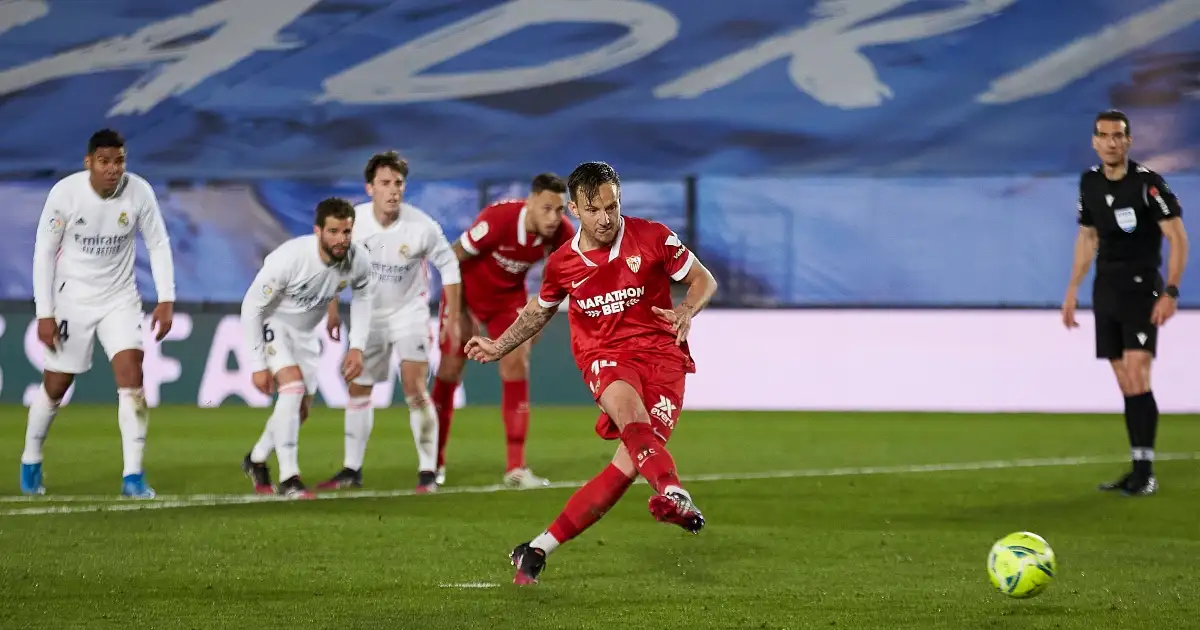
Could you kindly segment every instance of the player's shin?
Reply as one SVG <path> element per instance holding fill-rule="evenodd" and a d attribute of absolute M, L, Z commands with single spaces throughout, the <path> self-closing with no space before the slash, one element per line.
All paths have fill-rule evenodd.
<path fill-rule="evenodd" d="M 148 426 L 148 411 L 143 388 L 119 388 L 118 393 L 118 420 L 122 440 L 124 464 L 123 476 L 135 475 L 142 472 L 143 455 Z"/>
<path fill-rule="evenodd" d="M 21 459 L 21 464 L 37 464 L 42 462 L 43 456 L 43 445 L 58 410 L 60 401 L 52 400 L 46 392 L 44 387 L 39 387 L 29 407 L 24 450 Z"/>
<path fill-rule="evenodd" d="M 349 399 L 345 410 L 344 453 L 344 468 L 356 471 L 361 470 L 365 459 L 365 453 L 370 435 L 373 429 L 373 408 L 372 399 L 368 396 L 362 397 L 353 397 Z"/>
<path fill-rule="evenodd" d="M 437 436 L 437 442 L 436 465 L 438 469 L 445 466 L 445 450 L 454 411 L 454 398 L 458 383 L 435 378 L 431 396 L 433 405 L 436 411 L 438 429 Z"/>
<path fill-rule="evenodd" d="M 622 429 L 620 439 L 628 451 L 639 474 L 644 477 L 657 493 L 678 492 L 687 496 L 680 483 L 673 458 L 662 441 L 655 434 L 650 424 L 646 422 L 631 422 Z"/>
<path fill-rule="evenodd" d="M 568 501 L 563 510 L 548 529 L 531 542 L 530 546 L 544 551 L 547 555 L 560 545 L 576 537 L 603 517 L 621 498 L 633 483 L 634 479 L 629 477 L 614 465 L 610 464 L 599 474 L 574 493 Z"/>
<path fill-rule="evenodd" d="M 274 409 L 268 424 L 274 444 L 279 466 L 279 479 L 284 481 L 299 475 L 298 454 L 298 442 L 300 423 L 300 411 L 305 394 L 305 386 L 299 382 L 291 382 L 280 387 Z"/>
<path fill-rule="evenodd" d="M 1159 411 L 1152 391 L 1147 392 L 1127 398 L 1128 420 L 1130 430 L 1131 456 L 1133 463 L 1134 472 L 1137 476 L 1145 478 L 1153 474 L 1152 468 L 1155 455 L 1155 444 L 1159 415 Z"/>
<path fill-rule="evenodd" d="M 427 396 L 413 396 L 405 398 L 410 410 L 410 425 L 418 457 L 418 471 L 433 473 L 438 466 L 439 444 L 439 417 L 434 405 Z"/>
<path fill-rule="evenodd" d="M 251 451 L 250 458 L 251 462 L 258 464 L 265 463 L 274 449 L 274 441 L 271 430 L 270 417 L 263 432 Z"/>
<path fill-rule="evenodd" d="M 506 436 L 506 471 L 525 468 L 525 446 L 528 432 L 529 420 L 529 386 L 527 380 L 503 381 L 502 396 L 502 413 Z"/>

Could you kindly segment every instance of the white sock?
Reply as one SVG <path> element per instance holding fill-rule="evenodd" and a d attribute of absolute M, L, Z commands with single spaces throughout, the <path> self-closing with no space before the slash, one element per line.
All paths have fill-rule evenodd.
<path fill-rule="evenodd" d="M 1139 447 L 1135 447 L 1131 449 L 1131 459 L 1135 461 L 1149 461 L 1153 462 L 1155 459 L 1155 451 L 1153 448 Z"/>
<path fill-rule="evenodd" d="M 122 441 L 124 465 L 123 476 L 143 473 L 143 456 L 148 426 L 148 411 L 143 388 L 119 388 L 118 393 L 118 419 Z"/>
<path fill-rule="evenodd" d="M 300 411 L 306 391 L 303 383 L 293 382 L 280 388 L 272 416 L 268 421 L 268 425 L 274 445 L 279 467 L 279 480 L 284 481 L 300 474 L 298 459 L 298 443 L 300 424 Z"/>
<path fill-rule="evenodd" d="M 349 398 L 345 411 L 345 442 L 344 467 L 356 471 L 361 470 L 364 462 L 367 445 L 373 426 L 373 406 L 371 396 Z"/>
<path fill-rule="evenodd" d="M 406 398 L 410 408 L 410 425 L 418 457 L 418 470 L 422 472 L 432 472 L 436 471 L 438 432 L 437 411 L 428 396 Z"/>
<path fill-rule="evenodd" d="M 675 493 L 677 493 L 687 498 L 690 502 L 691 500 L 690 494 L 682 488 L 678 486 L 671 485 L 664 488 L 663 493 L 665 495 Z"/>
<path fill-rule="evenodd" d="M 266 462 L 271 453 L 274 449 L 274 442 L 271 431 L 270 417 L 261 436 L 253 448 L 250 455 L 251 462 L 259 464 Z"/>
<path fill-rule="evenodd" d="M 21 463 L 26 464 L 40 463 L 43 459 L 42 448 L 50 427 L 57 414 L 59 402 L 50 399 L 44 388 L 40 387 L 30 405 L 28 415 L 25 448 L 21 458 Z"/>
<path fill-rule="evenodd" d="M 530 546 L 544 551 L 547 556 L 556 549 L 560 544 L 558 540 L 547 531 L 542 533 L 531 542 Z"/>

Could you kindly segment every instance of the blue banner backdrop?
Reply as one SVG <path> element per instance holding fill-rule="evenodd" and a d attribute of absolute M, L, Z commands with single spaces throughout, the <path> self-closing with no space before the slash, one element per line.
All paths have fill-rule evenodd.
<path fill-rule="evenodd" d="M 1189 0 L 759 0 L 751 3 L 708 0 L 355 0 L 342 2 L 210 0 L 28 0 L 0 4 L 0 119 L 10 122 L 0 136 L 0 174 L 12 177 L 77 169 L 89 133 L 112 124 L 131 140 L 131 167 L 151 178 L 318 178 L 333 182 L 353 175 L 372 152 L 391 145 L 407 153 L 421 179 L 521 180 L 541 170 L 568 171 L 581 160 L 606 159 L 628 177 L 666 179 L 692 174 L 745 175 L 830 174 L 859 175 L 1076 173 L 1092 159 L 1087 141 L 1093 113 L 1117 105 L 1133 115 L 1136 144 L 1148 165 L 1169 172 L 1200 166 L 1200 81 L 1200 2 Z"/>

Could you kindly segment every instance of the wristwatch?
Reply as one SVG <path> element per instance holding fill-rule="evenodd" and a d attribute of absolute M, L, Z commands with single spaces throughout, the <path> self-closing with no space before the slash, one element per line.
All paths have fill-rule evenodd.
<path fill-rule="evenodd" d="M 1170 297 L 1174 299 L 1178 299 L 1179 293 L 1178 287 L 1175 285 L 1167 285 L 1165 288 L 1165 294 Z"/>

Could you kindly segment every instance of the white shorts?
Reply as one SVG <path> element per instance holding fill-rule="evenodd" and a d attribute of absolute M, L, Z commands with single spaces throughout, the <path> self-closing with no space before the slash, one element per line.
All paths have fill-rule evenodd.
<path fill-rule="evenodd" d="M 429 351 L 433 341 L 429 326 L 428 315 L 418 320 L 412 319 L 376 324 L 373 328 L 364 351 L 364 369 L 362 375 L 352 381 L 356 384 L 366 386 L 389 381 L 392 376 L 391 370 L 393 353 L 398 355 L 400 361 L 429 363 Z"/>
<path fill-rule="evenodd" d="M 320 338 L 316 330 L 306 331 L 299 330 L 288 325 L 268 318 L 263 331 L 265 344 L 266 364 L 272 375 L 287 367 L 294 366 L 300 369 L 308 395 L 314 395 L 317 391 L 321 352 Z"/>
<path fill-rule="evenodd" d="M 46 371 L 78 375 L 88 372 L 92 366 L 95 339 L 98 338 L 110 361 L 118 353 L 125 350 L 143 350 L 143 315 L 140 304 L 126 304 L 102 308 L 73 306 L 69 304 L 56 304 L 54 315 L 58 325 L 60 342 L 57 351 L 45 353 L 44 367 Z"/>

